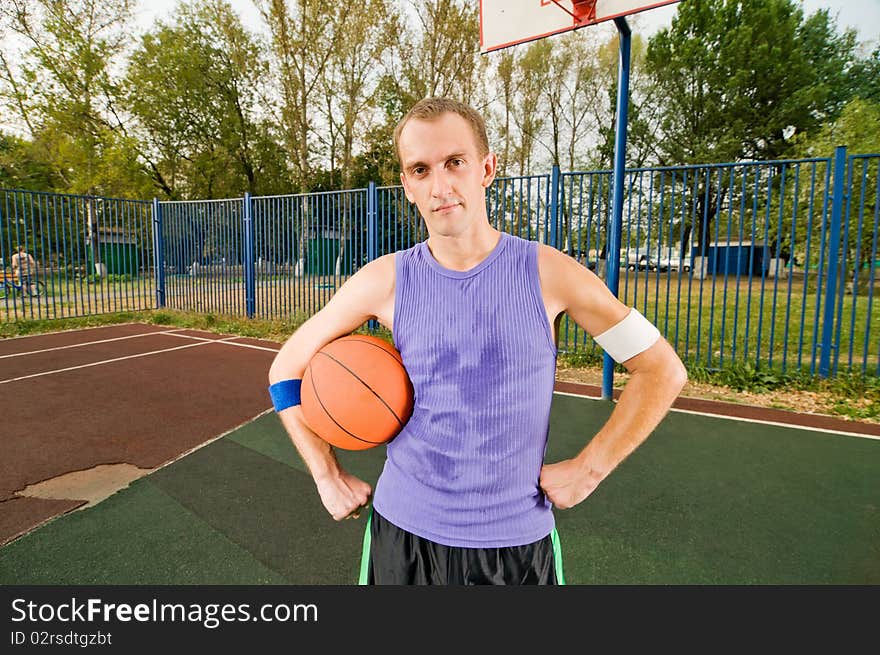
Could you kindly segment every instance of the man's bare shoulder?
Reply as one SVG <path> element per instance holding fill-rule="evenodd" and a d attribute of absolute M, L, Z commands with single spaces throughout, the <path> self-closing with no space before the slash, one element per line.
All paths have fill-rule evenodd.
<path fill-rule="evenodd" d="M 390 253 L 379 257 L 363 266 L 354 276 L 362 276 L 366 278 L 371 282 L 378 283 L 384 280 L 390 280 L 393 285 L 395 270 L 395 259 L 396 253 Z"/>
<path fill-rule="evenodd" d="M 590 283 L 596 281 L 601 285 L 601 280 L 575 259 L 553 247 L 543 244 L 538 244 L 538 268 L 542 283 L 549 287 L 564 287 L 576 281 Z"/>
<path fill-rule="evenodd" d="M 603 280 L 575 259 L 549 246 L 541 245 L 538 252 L 538 268 L 545 300 L 552 309 L 566 312 L 591 335 L 598 334 L 619 321 L 627 314 L 628 308 L 610 292 Z"/>
<path fill-rule="evenodd" d="M 343 288 L 347 287 L 353 290 L 370 293 L 371 295 L 384 296 L 393 291 L 395 278 L 395 253 L 391 253 L 382 256 L 366 264 L 347 280 Z"/>

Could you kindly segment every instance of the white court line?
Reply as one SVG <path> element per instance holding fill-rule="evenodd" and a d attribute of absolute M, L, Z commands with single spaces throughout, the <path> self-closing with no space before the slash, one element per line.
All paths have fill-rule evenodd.
<path fill-rule="evenodd" d="M 240 343 L 234 343 L 228 340 L 231 339 L 244 337 L 232 336 L 222 340 L 213 339 L 209 339 L 192 335 L 178 334 L 171 334 L 171 336 L 176 336 L 182 338 L 193 339 L 217 343 L 222 342 L 228 345 L 254 349 L 272 352 L 278 352 L 281 348 L 273 348 Z"/>
<path fill-rule="evenodd" d="M 240 343 L 236 343 L 229 341 L 224 341 L 225 344 L 228 345 L 239 347 L 254 349 L 276 353 L 279 352 L 280 348 L 273 348 L 248 344 Z M 234 338 L 240 338 L 239 336 Z"/>
<path fill-rule="evenodd" d="M 137 354 L 70 367 L 27 375 L 0 381 L 0 385 L 17 381 L 39 377 L 78 369 L 85 368 L 131 359 L 168 352 L 207 345 L 210 343 L 223 343 L 226 339 L 203 342 L 143 353 Z"/>
<path fill-rule="evenodd" d="M 74 348 L 91 345 L 111 342 L 135 338 L 164 334 L 174 334 L 178 329 L 172 331 L 160 331 L 99 340 L 74 344 L 25 352 L 0 355 L 0 359 L 24 356 L 66 349 Z"/>
<path fill-rule="evenodd" d="M 759 419 L 739 417 L 730 415 L 709 413 L 700 411 L 677 408 L 671 408 L 670 411 L 706 416 L 712 418 L 716 418 L 784 427 L 793 429 L 827 433 L 864 438 L 874 440 L 880 440 L 880 436 L 810 426 Z M 579 398 L 590 400 L 603 400 L 598 397 L 571 393 L 567 392 L 553 391 L 554 394 Z"/>

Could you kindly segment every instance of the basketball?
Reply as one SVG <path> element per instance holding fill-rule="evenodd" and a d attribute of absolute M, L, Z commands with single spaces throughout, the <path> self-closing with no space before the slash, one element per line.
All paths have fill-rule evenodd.
<path fill-rule="evenodd" d="M 399 353 L 392 345 L 376 337 L 364 335 L 348 335 L 328 343 L 313 356 L 304 372 L 301 389 L 302 412 L 307 425 L 320 437 L 334 446 L 348 450 L 364 450 L 387 443 L 398 434 L 410 417 L 413 405 L 413 392 L 411 383 Z"/>

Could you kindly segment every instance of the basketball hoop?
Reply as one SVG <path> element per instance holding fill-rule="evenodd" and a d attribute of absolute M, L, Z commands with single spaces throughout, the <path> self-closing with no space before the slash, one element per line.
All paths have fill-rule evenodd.
<path fill-rule="evenodd" d="M 597 0 L 572 0 L 572 10 L 570 10 L 561 3 L 560 0 L 549 0 L 572 17 L 576 24 L 589 23 L 595 22 L 596 14 L 596 4 Z"/>
<path fill-rule="evenodd" d="M 580 23 L 587 22 L 594 22 L 596 17 L 596 6 L 597 0 L 575 0 L 573 3 L 574 12 L 576 21 Z"/>

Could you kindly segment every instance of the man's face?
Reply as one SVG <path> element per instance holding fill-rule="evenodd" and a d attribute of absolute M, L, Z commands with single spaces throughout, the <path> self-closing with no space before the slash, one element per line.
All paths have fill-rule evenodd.
<path fill-rule="evenodd" d="M 402 166 L 401 180 L 408 200 L 416 204 L 428 227 L 429 235 L 457 237 L 464 234 L 481 219 L 486 217 L 485 190 L 494 180 L 497 160 L 495 154 L 480 155 L 473 129 L 464 118 L 454 113 L 446 113 L 432 121 L 412 119 L 406 123 L 398 139 L 398 144 Z"/>

